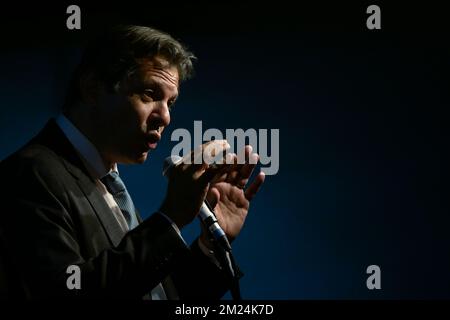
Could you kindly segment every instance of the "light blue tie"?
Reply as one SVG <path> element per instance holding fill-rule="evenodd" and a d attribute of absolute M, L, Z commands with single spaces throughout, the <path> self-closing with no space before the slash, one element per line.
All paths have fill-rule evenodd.
<path fill-rule="evenodd" d="M 122 180 L 119 175 L 117 171 L 112 171 L 105 176 L 101 180 L 104 184 L 115 200 L 117 204 L 121 210 L 128 225 L 130 230 L 134 228 L 139 224 L 137 219 L 136 212 L 134 205 L 130 196 Z"/>
<path fill-rule="evenodd" d="M 126 221 L 128 225 L 130 230 L 136 227 L 139 223 L 137 219 L 136 212 L 134 205 L 130 196 L 122 180 L 119 175 L 117 171 L 112 171 L 105 176 L 101 180 L 112 195 L 123 214 Z M 161 283 L 160 283 L 151 291 L 150 296 L 152 300 L 167 300 L 167 296 Z"/>

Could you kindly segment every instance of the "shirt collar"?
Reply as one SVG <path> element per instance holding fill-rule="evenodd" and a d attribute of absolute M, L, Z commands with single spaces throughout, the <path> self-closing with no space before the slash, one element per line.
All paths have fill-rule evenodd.
<path fill-rule="evenodd" d="M 100 179 L 111 171 L 118 171 L 116 162 L 112 169 L 106 167 L 104 164 L 100 154 L 97 149 L 79 129 L 66 117 L 62 113 L 56 118 L 56 122 L 63 132 L 67 138 L 71 143 L 77 151 L 84 161 L 94 178 Z"/>

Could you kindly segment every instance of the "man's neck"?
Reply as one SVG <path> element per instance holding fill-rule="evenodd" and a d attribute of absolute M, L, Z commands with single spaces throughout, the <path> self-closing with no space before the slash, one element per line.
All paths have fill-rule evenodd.
<path fill-rule="evenodd" d="M 71 121 L 76 128 L 93 144 L 99 153 L 105 167 L 112 170 L 116 170 L 117 166 L 116 162 L 109 158 L 109 154 L 104 149 L 101 142 L 96 133 L 96 126 L 90 120 L 94 118 L 90 116 L 85 112 L 82 112 L 78 110 L 74 111 L 65 111 L 63 113 L 66 118 Z"/>

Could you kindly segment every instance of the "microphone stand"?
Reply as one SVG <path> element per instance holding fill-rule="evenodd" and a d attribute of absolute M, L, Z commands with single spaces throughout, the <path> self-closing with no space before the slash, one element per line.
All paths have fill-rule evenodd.
<path fill-rule="evenodd" d="M 232 248 L 225 236 L 222 241 L 216 241 L 208 229 L 207 229 L 210 234 L 210 238 L 214 246 L 214 251 L 219 262 L 222 267 L 230 280 L 231 286 L 230 290 L 233 300 L 238 301 L 242 300 L 240 291 L 239 280 L 243 274 L 239 269 L 235 261 L 234 257 L 232 253 Z M 205 198 L 205 203 L 213 214 L 215 215 L 214 211 L 206 199 Z"/>

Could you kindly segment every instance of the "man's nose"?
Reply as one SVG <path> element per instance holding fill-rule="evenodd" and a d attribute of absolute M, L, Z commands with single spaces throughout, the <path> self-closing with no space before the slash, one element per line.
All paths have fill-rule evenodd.
<path fill-rule="evenodd" d="M 157 110 L 156 108 L 155 113 L 157 116 L 156 120 L 158 121 L 158 126 L 161 127 L 165 127 L 169 125 L 171 119 L 169 110 L 168 105 L 166 102 L 160 102 L 158 105 Z"/>

